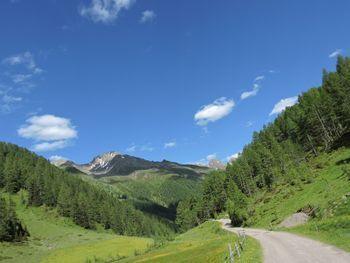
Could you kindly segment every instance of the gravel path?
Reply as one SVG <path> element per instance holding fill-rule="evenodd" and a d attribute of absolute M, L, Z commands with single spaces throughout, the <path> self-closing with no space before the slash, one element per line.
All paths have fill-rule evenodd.
<path fill-rule="evenodd" d="M 350 253 L 344 251 L 329 245 L 303 237 L 285 232 L 269 231 L 260 229 L 240 228 L 234 228 L 230 225 L 230 221 L 227 219 L 218 220 L 223 224 L 223 229 L 233 232 L 236 232 L 243 229 L 247 235 L 252 237 L 259 241 L 263 249 L 264 261 L 266 263 L 341 263 L 350 263 Z"/>

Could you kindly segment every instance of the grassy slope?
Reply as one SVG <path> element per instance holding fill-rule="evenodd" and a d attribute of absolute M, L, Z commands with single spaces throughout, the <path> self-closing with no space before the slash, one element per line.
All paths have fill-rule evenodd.
<path fill-rule="evenodd" d="M 272 226 L 274 227 L 285 218 L 301 209 L 310 205 L 316 209 L 316 217 L 305 225 L 288 230 L 330 243 L 350 251 L 350 199 L 345 197 L 345 194 L 350 191 L 350 181 L 343 175 L 342 166 L 349 165 L 350 155 L 350 149 L 340 149 L 329 154 L 325 154 L 313 160 L 311 164 L 314 168 L 308 172 L 311 177 L 311 182 L 307 181 L 298 185 L 282 185 L 277 187 L 271 192 L 259 197 L 255 205 L 255 215 L 252 219 L 255 227 L 262 227 L 267 228 Z"/>
<path fill-rule="evenodd" d="M 69 219 L 63 218 L 58 216 L 55 210 L 48 210 L 42 207 L 36 208 L 27 208 L 20 203 L 18 194 L 14 198 L 17 203 L 17 212 L 19 217 L 27 227 L 31 235 L 28 241 L 22 244 L 0 243 L 0 263 L 23 263 L 21 262 L 31 263 L 46 262 L 85 263 L 87 258 L 95 256 L 107 259 L 111 256 L 115 257 L 119 254 L 121 256 L 128 256 L 134 254 L 134 250 L 145 250 L 153 241 L 150 239 L 138 238 L 118 236 L 101 230 L 100 232 L 86 230 L 73 224 Z M 102 247 L 106 249 L 99 249 Z"/>
<path fill-rule="evenodd" d="M 200 181 L 200 177 L 196 178 L 173 174 L 162 174 L 161 172 L 150 170 L 145 171 L 138 171 L 129 176 L 118 176 L 106 177 L 99 179 L 114 186 L 120 193 L 125 194 L 131 198 L 143 200 L 148 200 L 162 206 L 167 207 L 172 203 L 174 203 L 184 198 L 198 186 Z"/>
<path fill-rule="evenodd" d="M 220 223 L 211 221 L 212 222 L 207 222 L 179 236 L 173 241 L 157 249 L 151 251 L 143 255 L 128 258 L 121 261 L 119 261 L 124 263 L 129 262 L 162 262 L 166 263 L 171 262 L 190 262 L 194 263 L 205 262 L 223 262 L 227 260 L 228 252 L 228 242 L 231 242 L 232 246 L 237 240 L 237 236 L 221 229 Z M 259 244 L 254 240 L 248 237 L 247 242 L 247 248 L 243 253 L 240 262 L 252 262 L 257 263 L 262 262 L 262 253 Z"/>

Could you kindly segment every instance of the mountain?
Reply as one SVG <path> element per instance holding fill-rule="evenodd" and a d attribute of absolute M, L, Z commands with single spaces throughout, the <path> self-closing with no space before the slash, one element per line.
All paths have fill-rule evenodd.
<path fill-rule="evenodd" d="M 140 158 L 116 152 L 108 152 L 92 159 L 92 161 L 86 164 L 77 164 L 71 161 L 65 160 L 57 160 L 53 162 L 53 164 L 70 172 L 80 172 L 98 177 L 117 176 L 124 176 L 129 175 L 137 171 L 146 170 L 152 170 L 168 174 L 174 174 L 190 176 L 200 176 L 206 173 L 210 170 L 209 168 L 195 165 L 185 165 L 165 160 L 160 162 L 154 161 L 150 161 Z"/>
<path fill-rule="evenodd" d="M 222 161 L 215 159 L 213 159 L 209 161 L 208 166 L 210 168 L 212 168 L 216 170 L 225 170 L 226 166 Z"/>

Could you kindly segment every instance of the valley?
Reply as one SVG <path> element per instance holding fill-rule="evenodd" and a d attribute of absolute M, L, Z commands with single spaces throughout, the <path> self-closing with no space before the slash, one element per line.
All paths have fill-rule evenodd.
<path fill-rule="evenodd" d="M 275 120 L 253 134 L 251 143 L 247 144 L 237 156 L 229 161 L 224 169 L 210 157 L 206 165 L 181 164 L 164 160 L 156 162 L 125 154 L 110 152 L 97 156 L 86 164 L 79 164 L 63 159 L 50 163 L 48 159 L 15 144 L 0 142 L 0 263 L 53 263 L 174 262 L 224 262 L 230 260 L 229 246 L 235 245 L 234 259 L 239 262 L 274 262 L 273 249 L 281 250 L 280 257 L 293 262 L 293 255 L 297 254 L 300 262 L 308 257 L 306 247 L 310 246 L 310 260 L 321 262 L 335 261 L 346 262 L 350 254 L 350 110 L 350 58 L 339 57 L 335 72 L 324 72 L 321 86 L 310 90 L 298 96 L 298 103 L 285 109 Z M 237 229 L 245 228 L 247 232 L 246 244 L 238 246 L 241 237 L 237 233 Z M 294 215 L 295 220 L 284 221 Z M 210 167 L 209 163 L 215 163 L 216 167 Z M 289 247 L 282 251 L 281 247 Z"/>

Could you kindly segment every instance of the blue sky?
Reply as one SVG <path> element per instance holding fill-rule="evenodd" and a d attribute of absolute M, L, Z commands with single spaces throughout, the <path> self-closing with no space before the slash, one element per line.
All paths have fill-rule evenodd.
<path fill-rule="evenodd" d="M 214 157 L 223 160 L 241 150 L 251 139 L 253 131 L 259 130 L 287 106 L 295 104 L 295 96 L 312 87 L 320 85 L 323 68 L 334 70 L 337 54 L 348 55 L 350 50 L 349 17 L 350 2 L 346 0 L 297 1 L 259 0 L 246 1 L 226 0 L 219 1 L 195 0 L 191 1 L 131 0 L 38 0 L 34 1 L 16 0 L 1 0 L 0 5 L 0 124 L 0 140 L 15 143 L 33 150 L 46 157 L 62 156 L 81 163 L 88 162 L 94 155 L 113 150 L 153 160 L 166 159 L 185 163 L 202 162 Z"/>

